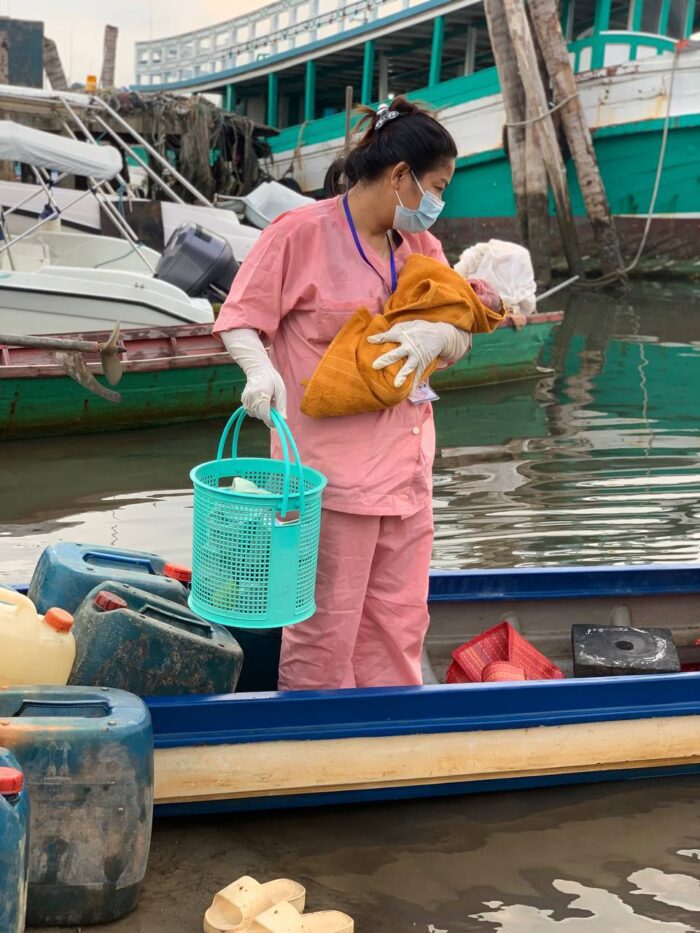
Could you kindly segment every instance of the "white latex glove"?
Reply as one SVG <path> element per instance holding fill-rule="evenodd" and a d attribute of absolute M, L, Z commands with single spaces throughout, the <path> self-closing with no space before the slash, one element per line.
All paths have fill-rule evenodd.
<path fill-rule="evenodd" d="M 419 381 L 426 369 L 438 358 L 452 362 L 459 360 L 471 348 L 471 334 L 448 323 L 414 320 L 397 324 L 385 333 L 368 337 L 368 342 L 375 344 L 397 343 L 399 346 L 382 355 L 373 364 L 374 369 L 382 369 L 406 357 L 406 361 L 394 380 L 394 386 L 400 389 L 410 374 L 417 372 Z"/>
<path fill-rule="evenodd" d="M 245 328 L 238 328 L 233 330 L 222 332 L 220 336 L 233 360 L 239 365 L 246 375 L 246 384 L 240 401 L 249 414 L 261 420 L 269 427 L 273 427 L 270 410 L 272 404 L 282 416 L 286 418 L 286 389 L 282 378 L 273 365 L 256 330 Z"/>

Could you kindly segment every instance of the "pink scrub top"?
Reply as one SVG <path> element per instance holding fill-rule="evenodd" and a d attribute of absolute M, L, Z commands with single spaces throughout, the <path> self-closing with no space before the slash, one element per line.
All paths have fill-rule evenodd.
<path fill-rule="evenodd" d="M 374 314 L 381 312 L 390 290 L 390 270 L 388 258 L 381 259 L 366 241 L 361 241 L 367 257 L 382 277 L 369 268 L 358 253 L 339 197 L 289 211 L 266 228 L 242 264 L 216 322 L 214 333 L 242 327 L 258 330 L 287 389 L 287 418 L 304 463 L 319 470 L 329 479 L 323 502 L 325 508 L 353 514 L 408 517 L 431 504 L 435 434 L 431 404 L 415 405 L 407 401 L 388 411 L 312 420 L 299 411 L 305 380 L 309 379 L 332 339 L 359 306 L 365 306 Z M 398 274 L 411 253 L 420 253 L 448 264 L 438 240 L 428 233 L 403 234 L 394 251 Z M 280 457 L 279 443 L 273 435 L 272 456 Z"/>

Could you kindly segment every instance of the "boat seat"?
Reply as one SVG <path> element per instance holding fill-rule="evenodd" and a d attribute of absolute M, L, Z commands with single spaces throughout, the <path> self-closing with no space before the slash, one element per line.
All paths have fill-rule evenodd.
<path fill-rule="evenodd" d="M 0 254 L 0 269 L 6 271 L 33 272 L 50 263 L 50 255 L 48 247 L 44 244 L 35 242 L 20 241 Z M 7 254 L 11 252 L 11 259 Z"/>

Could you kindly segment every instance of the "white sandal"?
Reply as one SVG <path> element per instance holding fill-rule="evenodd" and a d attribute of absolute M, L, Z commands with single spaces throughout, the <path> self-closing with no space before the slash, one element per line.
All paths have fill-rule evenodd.
<path fill-rule="evenodd" d="M 205 913 L 203 928 L 204 933 L 227 933 L 238 930 L 248 930 L 251 922 L 258 916 L 266 913 L 269 909 L 281 904 L 288 905 L 297 915 L 304 911 L 306 891 L 302 885 L 289 879 L 278 879 L 262 884 L 249 876 L 243 876 L 215 894 L 211 905 Z"/>
<path fill-rule="evenodd" d="M 281 903 L 274 907 L 269 909 L 253 920 L 250 926 L 244 926 L 245 933 L 354 933 L 354 922 L 349 916 L 338 911 L 321 911 L 303 915 L 294 910 L 289 903 Z"/>

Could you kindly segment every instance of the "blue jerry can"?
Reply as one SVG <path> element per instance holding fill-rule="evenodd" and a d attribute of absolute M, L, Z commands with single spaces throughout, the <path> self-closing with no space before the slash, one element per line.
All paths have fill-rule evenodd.
<path fill-rule="evenodd" d="M 4 933 L 23 933 L 25 925 L 29 847 L 29 802 L 23 774 L 16 759 L 8 749 L 0 747 L 0 930 Z"/>
<path fill-rule="evenodd" d="M 235 636 L 224 627 L 202 620 L 186 607 L 123 583 L 108 581 L 91 590 L 75 613 L 73 631 L 78 649 L 69 682 L 73 684 L 109 686 L 127 690 L 140 696 L 156 695 L 229 693 L 235 691 L 243 661 L 243 654 Z"/>
<path fill-rule="evenodd" d="M 146 866 L 151 834 L 153 793 L 153 747 L 150 714 L 141 700 L 122 691 L 99 688 L 61 687 L 0 688 L 0 744 L 13 752 L 23 770 L 31 802 L 30 846 L 27 921 L 28 926 L 74 926 L 111 922 L 135 907 Z"/>
<path fill-rule="evenodd" d="M 40 614 L 44 614 L 50 607 L 58 607 L 74 613 L 87 594 L 98 584 L 106 580 L 120 581 L 185 605 L 188 599 L 191 574 L 189 568 L 169 563 L 155 554 L 90 544 L 60 543 L 48 546 L 43 552 L 33 574 L 28 593 Z"/>

